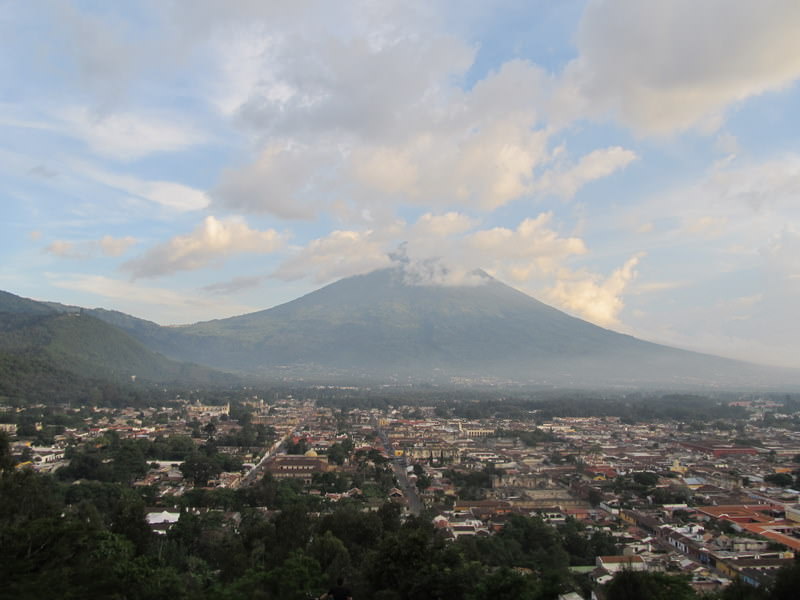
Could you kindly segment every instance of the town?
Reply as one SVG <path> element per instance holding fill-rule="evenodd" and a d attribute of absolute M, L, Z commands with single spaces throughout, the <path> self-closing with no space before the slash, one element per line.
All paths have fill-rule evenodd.
<path fill-rule="evenodd" d="M 445 541 L 494 537 L 521 515 L 561 532 L 570 545 L 569 570 L 581 584 L 558 595 L 565 599 L 583 598 L 588 591 L 596 595 L 621 571 L 643 571 L 681 577 L 699 594 L 723 590 L 735 582 L 757 588 L 772 586 L 776 574 L 800 552 L 800 428 L 788 400 L 754 396 L 705 402 L 719 417 L 705 420 L 655 417 L 645 420 L 610 414 L 599 416 L 555 416 L 535 405 L 468 402 L 402 403 L 402 397 L 383 407 L 314 400 L 314 389 L 300 396 L 240 394 L 233 400 L 208 403 L 199 392 L 159 407 L 3 408 L 0 427 L 8 437 L 16 470 L 35 470 L 74 485 L 94 481 L 129 483 L 145 500 L 145 519 L 154 534 L 166 535 L 191 515 L 218 514 L 221 528 L 239 528 L 244 507 L 256 508 L 270 519 L 287 507 L 286 494 L 302 499 L 308 513 L 327 515 L 345 506 L 365 513 L 395 510 L 400 519 L 425 519 Z M 679 408 L 696 400 L 675 400 Z"/>

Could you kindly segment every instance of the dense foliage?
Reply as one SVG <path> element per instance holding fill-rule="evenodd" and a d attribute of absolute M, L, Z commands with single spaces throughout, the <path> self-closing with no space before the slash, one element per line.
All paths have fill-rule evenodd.
<path fill-rule="evenodd" d="M 51 312 L 39 313 L 0 312 L 0 396 L 27 404 L 60 401 L 102 404 L 130 405 L 130 396 L 147 392 L 142 382 L 178 382 L 204 385 L 233 383 L 234 378 L 200 366 L 174 362 L 146 348 L 127 334 L 98 319 L 84 314 Z M 131 385 L 133 379 L 141 383 L 137 386 Z"/>

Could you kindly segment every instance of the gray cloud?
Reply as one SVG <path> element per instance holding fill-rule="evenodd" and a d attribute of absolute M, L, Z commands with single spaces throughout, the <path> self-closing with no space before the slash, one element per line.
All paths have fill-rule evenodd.
<path fill-rule="evenodd" d="M 781 89 L 800 77 L 800 4 L 794 0 L 764 0 L 756 5 L 747 0 L 669 0 L 618 0 L 611 2 L 592 0 L 587 5 L 577 35 L 579 57 L 567 66 L 556 111 L 572 112 L 572 117 L 611 115 L 640 132 L 651 134 L 667 134 L 692 127 L 714 131 L 721 123 L 724 112 L 731 104 L 762 93 Z"/>
<path fill-rule="evenodd" d="M 259 287 L 265 280 L 267 276 L 242 276 L 233 278 L 227 281 L 217 283 L 204 286 L 202 290 L 212 294 L 230 294 L 244 290 Z"/>
<path fill-rule="evenodd" d="M 27 172 L 32 175 L 33 175 L 47 179 L 52 179 L 58 176 L 60 174 L 54 170 L 43 164 L 41 164 L 32 168 Z"/>

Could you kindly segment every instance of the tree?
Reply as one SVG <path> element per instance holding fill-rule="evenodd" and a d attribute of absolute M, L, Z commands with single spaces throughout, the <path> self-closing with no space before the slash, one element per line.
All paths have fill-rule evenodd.
<path fill-rule="evenodd" d="M 14 460 L 11 454 L 9 441 L 6 432 L 0 432 L 0 472 L 13 469 L 14 464 Z"/>
<path fill-rule="evenodd" d="M 418 490 L 423 491 L 429 487 L 431 483 L 431 478 L 427 475 L 423 473 L 417 477 L 416 486 Z"/>
<path fill-rule="evenodd" d="M 533 577 L 521 574 L 506 567 L 502 567 L 484 578 L 480 581 L 471 595 L 471 600 L 537 600 L 539 591 L 536 581 Z"/>
<path fill-rule="evenodd" d="M 626 569 L 618 573 L 606 588 L 606 600 L 639 600 L 643 599 L 654 600 L 692 600 L 697 598 L 687 579 L 683 577 L 654 572 L 635 571 Z"/>
<path fill-rule="evenodd" d="M 592 507 L 597 507 L 601 503 L 603 499 L 603 495 L 599 490 L 592 488 L 588 494 L 588 500 Z"/>
<path fill-rule="evenodd" d="M 763 588 L 755 588 L 754 586 L 744 583 L 741 579 L 737 577 L 732 584 L 725 588 L 719 596 L 720 600 L 767 600 L 770 596 L 768 592 Z"/>
<path fill-rule="evenodd" d="M 654 487 L 658 482 L 658 474 L 646 471 L 633 473 L 633 478 L 634 482 L 640 485 L 647 487 Z"/>
<path fill-rule="evenodd" d="M 64 480 L 77 480 L 82 479 L 106 482 L 114 481 L 114 471 L 111 465 L 102 461 L 100 453 L 96 452 L 81 452 L 73 456 L 68 466 L 62 468 L 57 471 L 57 478 Z"/>
<path fill-rule="evenodd" d="M 309 556 L 317 561 L 328 579 L 332 582 L 338 577 L 348 575 L 351 567 L 351 561 L 349 552 L 342 541 L 335 536 L 330 531 L 326 531 L 323 535 L 314 538 L 308 548 L 308 552 Z"/>
<path fill-rule="evenodd" d="M 383 523 L 380 515 L 373 512 L 364 513 L 358 507 L 351 505 L 339 506 L 333 513 L 322 518 L 318 525 L 318 532 L 330 532 L 337 538 L 343 542 L 354 562 L 358 563 L 367 551 L 374 546 L 381 540 L 383 532 Z"/>
<path fill-rule="evenodd" d="M 301 438 L 295 442 L 295 441 L 290 439 L 286 441 L 285 446 L 287 454 L 297 455 L 301 455 L 308 451 L 309 447 L 306 438 Z"/>
<path fill-rule="evenodd" d="M 322 473 L 314 473 L 312 476 L 312 485 L 319 487 L 324 493 L 341 493 L 347 491 L 347 488 L 349 481 L 347 477 L 344 473 L 328 472 Z"/>
<path fill-rule="evenodd" d="M 338 465 L 342 465 L 345 461 L 348 455 L 346 450 L 343 445 L 337 442 L 330 446 L 327 453 L 329 461 L 334 464 Z"/>
<path fill-rule="evenodd" d="M 180 469 L 184 477 L 193 481 L 196 486 L 201 487 L 207 486 L 210 479 L 218 475 L 221 471 L 220 465 L 215 461 L 207 456 L 198 453 L 191 456 L 186 459 L 181 466 Z"/>
<path fill-rule="evenodd" d="M 272 598 L 278 598 L 282 600 L 307 600 L 309 593 L 318 595 L 324 581 L 320 567 L 317 561 L 307 555 L 300 550 L 296 550 L 287 558 L 281 566 L 269 572 L 266 579 L 267 586 L 273 594 Z"/>
<path fill-rule="evenodd" d="M 479 566 L 466 560 L 460 545 L 449 544 L 434 536 L 429 524 L 410 519 L 399 532 L 383 537 L 377 549 L 370 554 L 364 569 L 364 575 L 371 592 L 367 597 L 387 597 L 412 600 L 431 600 L 445 598 L 449 600 L 462 600 L 477 583 L 481 572 Z M 394 595 L 386 594 L 390 589 Z"/>
<path fill-rule="evenodd" d="M 777 574 L 770 598 L 776 600 L 792 600 L 797 598 L 797 593 L 800 588 L 800 559 L 796 559 L 792 564 L 779 570 Z"/>
<path fill-rule="evenodd" d="M 139 446 L 132 440 L 123 440 L 119 445 L 112 453 L 113 463 L 113 476 L 115 481 L 124 482 L 129 482 L 138 477 L 144 475 L 147 471 L 147 463 L 144 454 Z"/>
<path fill-rule="evenodd" d="M 774 473 L 768 475 L 764 477 L 764 481 L 768 482 L 780 487 L 787 487 L 793 485 L 794 479 L 790 474 L 786 473 Z"/>
<path fill-rule="evenodd" d="M 383 530 L 385 532 L 395 532 L 399 530 L 401 525 L 401 521 L 400 516 L 403 508 L 397 503 L 393 502 L 384 502 L 384 504 L 378 509 L 377 514 L 381 521 Z"/>

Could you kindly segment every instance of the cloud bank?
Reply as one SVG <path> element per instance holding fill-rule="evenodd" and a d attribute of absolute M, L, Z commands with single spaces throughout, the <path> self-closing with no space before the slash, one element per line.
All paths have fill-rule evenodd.
<path fill-rule="evenodd" d="M 186 270 L 198 269 L 221 261 L 225 258 L 236 254 L 247 253 L 272 253 L 286 242 L 284 236 L 272 229 L 261 231 L 251 229 L 243 220 L 233 218 L 221 220 L 209 215 L 191 234 L 174 237 L 168 241 L 152 248 L 143 255 L 125 263 L 122 268 L 131 273 L 133 279 L 163 276 Z"/>

